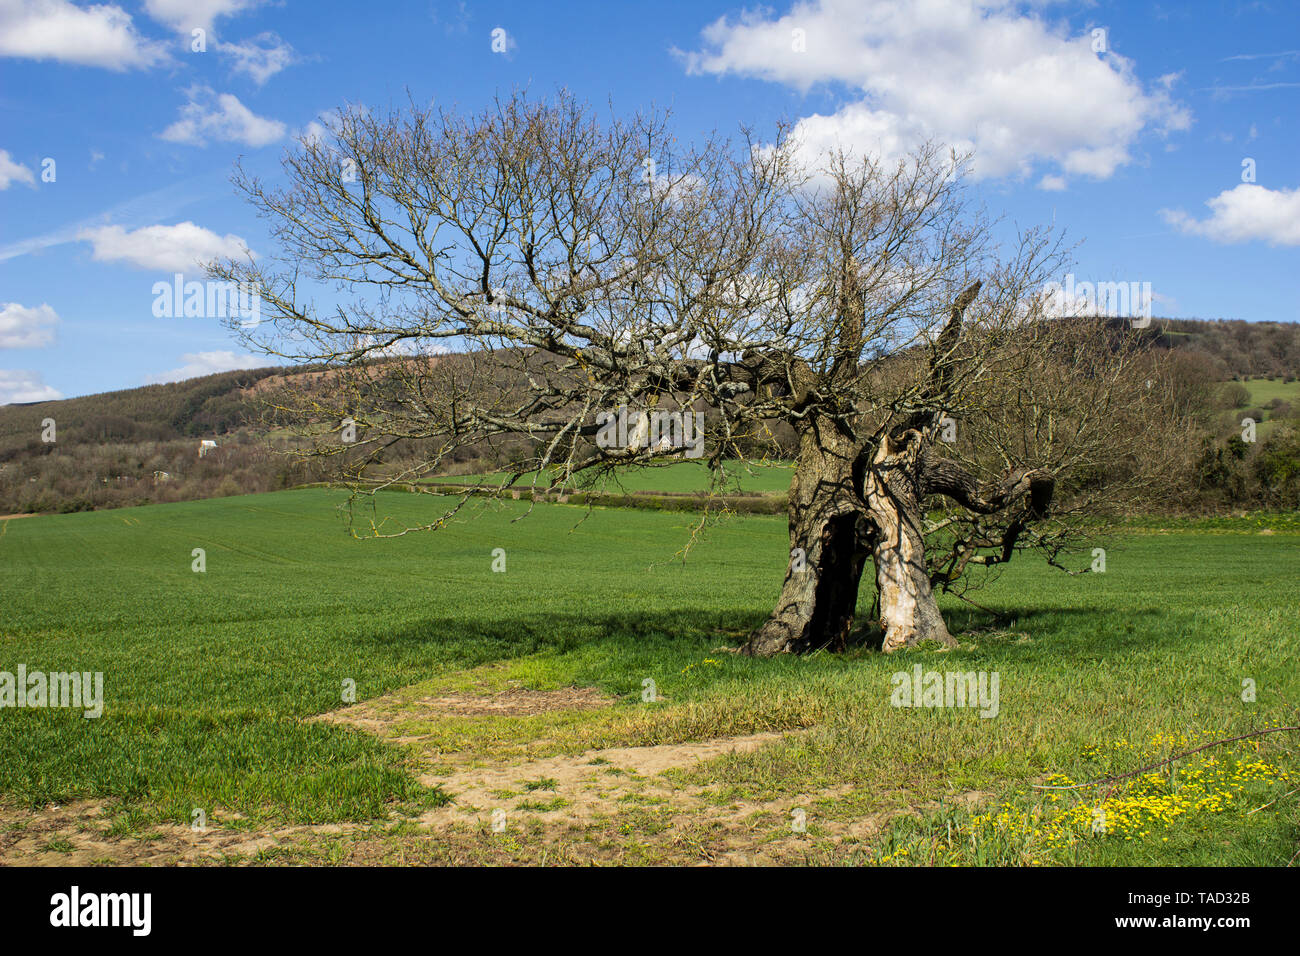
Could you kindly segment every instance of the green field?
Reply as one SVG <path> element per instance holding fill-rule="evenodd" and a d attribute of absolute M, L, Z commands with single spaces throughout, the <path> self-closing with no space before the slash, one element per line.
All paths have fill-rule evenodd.
<path fill-rule="evenodd" d="M 712 476 L 705 463 L 698 461 L 679 461 L 661 465 L 625 470 L 615 479 L 606 480 L 595 486 L 609 493 L 628 493 L 647 492 L 665 494 L 695 494 L 709 490 Z M 729 494 L 769 494 L 787 492 L 793 476 L 793 464 L 783 462 L 755 463 L 744 464 L 724 463 L 722 483 L 719 490 Z M 484 475 L 440 476 L 428 481 L 449 484 L 476 483 L 497 486 L 509 478 L 505 473 Z M 528 488 L 537 474 L 531 471 L 516 482 L 515 487 Z M 579 487 L 585 487 L 585 476 L 579 474 Z"/>
<path fill-rule="evenodd" d="M 1293 409 L 1300 407 L 1300 381 L 1285 382 L 1280 379 L 1253 378 L 1244 380 L 1242 384 L 1246 387 L 1250 395 L 1249 405 L 1240 408 L 1262 408 L 1275 399 L 1280 399 L 1291 405 Z M 1257 434 L 1262 438 L 1271 436 L 1279 425 L 1272 410 L 1265 408 L 1266 418 L 1258 423 Z"/>
<path fill-rule="evenodd" d="M 1250 393 L 1251 405 L 1263 405 L 1274 399 L 1279 398 L 1294 405 L 1300 398 L 1300 381 L 1285 382 L 1280 379 L 1257 379 L 1247 379 L 1243 383 Z"/>
<path fill-rule="evenodd" d="M 975 597 L 1002 618 L 945 598 L 960 650 L 883 656 L 865 647 L 843 654 L 756 661 L 725 653 L 769 611 L 783 572 L 785 518 L 743 515 L 709 528 L 683 561 L 680 553 L 698 516 L 549 505 L 504 502 L 474 500 L 446 530 L 385 540 L 354 540 L 336 510 L 340 492 L 310 490 L 0 522 L 0 669 L 103 671 L 105 710 L 97 721 L 65 710 L 0 710 L 0 822 L 16 834 L 51 803 L 102 801 L 106 831 L 134 846 L 204 810 L 215 829 L 308 827 L 281 841 L 280 858 L 308 862 L 378 859 L 390 862 L 605 860 L 671 862 L 711 859 L 730 848 L 781 861 L 888 863 L 1286 864 L 1300 841 L 1295 734 L 1281 733 L 1204 753 L 1116 787 L 1103 804 L 1095 791 L 1031 791 L 1057 773 L 1079 782 L 1137 767 L 1199 742 L 1296 720 L 1300 688 L 1300 538 L 1294 530 L 1258 535 L 1258 525 L 1130 536 L 1107 544 L 1107 573 L 1069 577 L 1026 558 Z M 492 792 L 519 821 L 505 835 L 469 818 L 441 830 L 426 821 L 455 810 L 459 768 L 587 754 L 593 774 L 609 762 L 590 750 L 668 745 L 772 732 L 756 749 L 666 770 L 667 792 L 640 774 L 610 808 L 579 816 L 582 792 L 557 777 Z M 1001 709 L 993 720 L 968 709 L 890 707 L 891 675 L 919 663 L 927 669 L 998 672 Z M 597 687 L 613 705 L 521 713 L 430 710 L 439 696 L 561 691 Z M 358 701 L 384 700 L 394 733 L 304 719 L 342 707 L 343 681 L 355 681 Z M 427 519 L 438 501 L 402 493 L 377 496 L 377 518 Z M 791 833 L 792 807 L 806 811 L 806 832 Z M 191 570 L 193 548 L 206 550 L 206 572 Z M 505 573 L 492 571 L 495 548 L 506 550 Z M 646 680 L 656 682 L 658 700 L 642 700 Z M 321 827 L 353 821 L 361 835 Z M 1245 680 L 1257 688 L 1254 702 L 1242 701 Z"/>

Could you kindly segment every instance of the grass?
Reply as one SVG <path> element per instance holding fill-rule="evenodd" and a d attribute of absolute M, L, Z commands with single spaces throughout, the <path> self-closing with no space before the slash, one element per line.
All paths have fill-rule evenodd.
<path fill-rule="evenodd" d="M 0 710 L 0 795 L 31 807 L 83 797 L 115 800 L 137 834 L 159 820 L 188 824 L 196 807 L 210 818 L 299 823 L 376 820 L 448 799 L 415 779 L 421 755 L 356 730 L 304 719 L 341 706 L 344 681 L 354 680 L 359 701 L 389 694 L 395 708 L 433 691 L 598 686 L 620 701 L 600 710 L 431 719 L 414 709 L 398 732 L 423 735 L 430 751 L 495 759 L 791 730 L 800 732 L 757 750 L 670 773 L 718 802 L 787 800 L 807 809 L 806 855 L 813 862 L 1285 863 L 1300 836 L 1294 735 L 1281 734 L 1180 764 L 1159 783 L 1142 778 L 1111 793 L 1114 831 L 1096 835 L 1088 825 L 1099 796 L 1031 790 L 1053 774 L 1082 782 L 1176 752 L 1179 743 L 1295 720 L 1300 691 L 1300 551 L 1294 522 L 1264 537 L 1251 524 L 1134 535 L 1109 543 L 1106 574 L 1069 577 L 1029 560 L 1014 563 L 976 599 L 1001 617 L 943 599 L 961 648 L 943 655 L 922 649 L 886 658 L 869 650 L 758 662 L 721 651 L 763 618 L 779 586 L 786 539 L 783 518 L 747 515 L 711 528 L 683 564 L 678 554 L 695 521 L 686 515 L 548 505 L 531 510 L 521 502 L 475 501 L 444 531 L 383 541 L 354 541 L 334 510 L 341 493 L 312 490 L 9 521 L 0 538 L 0 669 L 104 671 L 105 708 L 97 721 L 63 710 Z M 1000 675 L 1000 714 L 984 720 L 974 710 L 891 707 L 891 676 L 920 662 L 926 670 L 995 671 Z M 628 812 L 613 837 L 647 855 L 664 819 Z M 380 511 L 413 521 L 437 504 L 411 494 L 376 498 Z M 548 778 L 533 779 L 527 805 L 561 819 L 566 805 Z M 834 836 L 863 818 L 885 821 L 879 839 L 853 843 Z M 778 841 L 791 833 L 787 813 L 758 813 L 753 827 Z M 1145 806 L 1165 808 L 1148 826 L 1117 828 Z M 191 571 L 193 548 L 206 550 L 206 573 Z M 987 808 L 960 802 L 973 792 L 993 795 Z M 491 571 L 497 547 L 507 551 L 506 573 Z M 654 680 L 658 701 L 642 702 L 644 681 Z M 1159 804 L 1160 788 L 1187 797 Z M 1213 755 L 1228 774 L 1210 780 Z"/>
<path fill-rule="evenodd" d="M 1281 378 L 1270 379 L 1262 378 L 1251 378 L 1243 382 L 1250 394 L 1250 405 L 1263 406 L 1277 397 L 1293 405 L 1300 400 L 1300 380 L 1285 383 Z"/>
<path fill-rule="evenodd" d="M 1281 379 L 1253 378 L 1242 381 L 1251 396 L 1247 406 L 1241 406 L 1240 411 L 1248 408 L 1263 407 L 1276 398 L 1289 403 L 1294 410 L 1300 402 L 1300 381 L 1285 382 Z M 1280 423 L 1275 419 L 1272 409 L 1265 409 L 1266 418 L 1257 424 L 1257 433 L 1261 438 L 1271 435 Z"/>
<path fill-rule="evenodd" d="M 720 560 L 685 567 L 676 558 L 688 519 L 619 511 L 617 520 L 580 522 L 581 509 L 540 507 L 526 522 L 512 523 L 525 506 L 474 502 L 482 521 L 459 521 L 442 533 L 363 543 L 349 538 L 335 509 L 338 493 L 303 491 L 103 512 L 6 522 L 0 544 L 0 584 L 6 607 L 0 626 L 0 669 L 103 671 L 106 714 L 97 720 L 58 710 L 0 710 L 0 790 L 33 806 L 80 796 L 111 796 L 158 806 L 165 818 L 187 823 L 193 808 L 218 808 L 290 822 L 310 823 L 369 818 L 396 804 L 440 799 L 414 783 L 402 754 L 362 734 L 301 719 L 341 706 L 343 681 L 355 680 L 358 699 L 479 664 L 608 641 L 625 648 L 620 665 L 640 671 L 658 656 L 679 657 L 674 636 L 699 646 L 717 623 L 756 619 L 759 578 L 777 579 L 781 569 L 752 555 L 753 592 L 718 600 L 730 572 Z M 380 505 L 412 517 L 431 502 L 390 495 Z M 770 536 L 776 527 L 768 524 L 729 531 L 732 542 Z M 492 573 L 492 551 L 507 548 L 508 573 Z M 206 572 L 191 571 L 193 548 L 206 550 Z M 665 608 L 662 593 L 679 599 Z"/>
<path fill-rule="evenodd" d="M 694 494 L 708 490 L 712 476 L 705 463 L 697 461 L 678 461 L 655 466 L 630 469 L 600 487 L 608 493 L 629 493 Z M 721 490 L 729 494 L 770 494 L 787 492 L 793 475 L 793 466 L 786 462 L 755 463 L 746 464 L 724 463 L 724 478 Z M 428 481 L 441 484 L 483 483 L 491 485 L 500 484 L 509 475 L 497 473 L 485 475 L 439 476 Z M 537 473 L 528 473 L 516 483 L 516 487 L 528 489 Z M 579 488 L 585 479 L 579 475 Z"/>
<path fill-rule="evenodd" d="M 1300 533 L 1300 512 L 1244 511 L 1229 515 L 1191 516 L 1135 516 L 1120 522 L 1126 532 L 1164 534 L 1175 532 L 1188 532 L 1234 534 Z"/>

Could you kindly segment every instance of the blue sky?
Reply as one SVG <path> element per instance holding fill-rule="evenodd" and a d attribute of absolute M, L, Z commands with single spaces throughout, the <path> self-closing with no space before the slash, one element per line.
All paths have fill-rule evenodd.
<path fill-rule="evenodd" d="M 294 136 L 340 105 L 398 106 L 411 96 L 477 110 L 497 92 L 569 90 L 627 113 L 652 104 L 671 108 L 685 137 L 750 125 L 762 133 L 787 116 L 808 142 L 893 155 L 923 137 L 974 148 L 977 194 L 992 212 L 1022 226 L 1053 222 L 1077 241 L 1078 280 L 1151 282 L 1156 315 L 1295 321 L 1300 290 L 1300 7 L 1291 2 L 1240 4 L 1030 3 L 960 0 L 783 3 L 749 9 L 727 3 L 514 3 L 186 0 L 77 4 L 64 0 L 0 0 L 0 403 L 75 396 L 268 362 L 247 354 L 217 319 L 154 317 L 152 286 L 195 257 L 239 248 L 273 251 L 263 223 L 234 194 L 228 180 L 235 159 L 272 178 Z M 203 30 L 204 51 L 193 51 L 195 29 Z"/>

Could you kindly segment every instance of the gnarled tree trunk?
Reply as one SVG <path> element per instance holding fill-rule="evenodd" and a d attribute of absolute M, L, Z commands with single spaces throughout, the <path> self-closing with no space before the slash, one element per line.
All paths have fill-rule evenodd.
<path fill-rule="evenodd" d="M 925 552 L 923 503 L 928 495 L 942 494 L 976 514 L 1010 511 L 1001 539 L 972 541 L 963 560 L 989 564 L 1009 560 L 1023 528 L 1046 515 L 1054 492 L 1054 478 L 1042 471 L 1014 472 L 995 482 L 981 483 L 955 462 L 936 456 L 931 450 L 950 384 L 952 356 L 962 333 L 963 312 L 981 289 L 978 281 L 958 296 L 931 358 L 929 385 L 908 414 L 865 446 L 839 420 L 828 415 L 805 418 L 800 430 L 800 454 L 789 497 L 791 560 L 776 608 L 767 622 L 752 634 L 744 652 L 760 656 L 842 646 L 852 626 L 861 574 L 868 553 L 874 562 L 884 651 L 890 652 L 931 640 L 948 647 L 957 646 L 938 609 Z M 852 270 L 846 267 L 844 315 L 849 355 L 857 348 Z M 978 548 L 996 548 L 1001 552 L 976 558 Z M 848 359 L 838 361 L 832 375 L 842 374 Z"/>
<path fill-rule="evenodd" d="M 769 619 L 752 636 L 744 652 L 758 656 L 842 647 L 853 625 L 862 573 L 868 556 L 874 561 L 885 652 L 931 640 L 953 647 L 956 643 L 946 628 L 931 587 L 922 532 L 921 479 L 923 435 L 912 429 L 900 440 L 884 437 L 873 455 L 865 454 L 813 425 L 802 437 L 799 462 L 790 492 L 789 515 L 791 557 L 779 599 Z"/>
<path fill-rule="evenodd" d="M 809 419 L 800 432 L 800 456 L 789 494 L 789 524 L 790 558 L 779 599 L 768 621 L 752 634 L 744 652 L 756 656 L 842 647 L 853 622 L 862 570 L 867 556 L 861 533 L 862 502 L 853 487 L 852 466 L 858 452 L 851 437 L 843 433 L 828 417 Z"/>
<path fill-rule="evenodd" d="M 921 431 L 911 428 L 898 439 L 885 435 L 862 478 L 862 496 L 868 511 L 869 539 L 875 564 L 880 608 L 880 624 L 884 633 L 882 648 L 886 653 L 933 639 L 949 647 L 956 645 L 939 611 L 931 584 L 925 556 L 920 468 L 925 437 Z"/>
<path fill-rule="evenodd" d="M 979 542 L 995 552 L 977 561 L 987 564 L 1009 561 L 1019 534 L 1031 522 L 1046 516 L 1055 488 L 1051 475 L 1035 470 L 1016 472 L 994 481 L 981 483 L 954 462 L 936 456 L 927 448 L 929 427 L 889 435 L 851 460 L 842 444 L 833 453 L 821 444 L 807 443 L 790 491 L 791 561 L 777 606 L 768 621 L 753 634 L 744 652 L 758 656 L 842 646 L 852 626 L 861 576 L 868 555 L 873 559 L 883 635 L 882 651 L 890 652 L 932 640 L 949 647 L 957 646 L 938 608 L 926 560 L 923 526 L 923 499 L 938 493 L 979 514 L 1010 511 L 1002 539 Z"/>

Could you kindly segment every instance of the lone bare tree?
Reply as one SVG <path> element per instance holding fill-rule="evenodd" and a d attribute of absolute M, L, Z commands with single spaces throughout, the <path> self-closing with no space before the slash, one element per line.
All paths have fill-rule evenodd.
<path fill-rule="evenodd" d="M 518 94 L 475 116 L 417 106 L 383 115 L 355 108 L 338 113 L 328 137 L 302 140 L 283 159 L 285 184 L 269 185 L 239 170 L 234 182 L 271 225 L 279 252 L 265 259 L 213 263 L 212 276 L 259 287 L 265 322 L 246 334 L 260 350 L 320 369 L 276 404 L 313 435 L 312 454 L 335 460 L 353 484 L 371 489 L 436 474 L 460 448 L 509 447 L 513 479 L 562 490 L 611 470 L 678 458 L 694 437 L 723 488 L 724 462 L 777 453 L 773 427 L 786 422 L 797 438 L 797 465 L 788 496 L 790 548 L 786 577 L 770 619 L 752 634 L 746 650 L 761 655 L 841 645 L 851 629 L 866 561 L 872 560 L 885 651 L 932 640 L 953 645 L 934 592 L 967 587 L 972 573 L 1035 547 L 1057 564 L 1114 504 L 1149 487 L 1154 448 L 1176 433 L 1159 370 L 1110 322 L 1047 316 L 1041 290 L 1064 264 L 1060 244 L 1044 231 L 1014 235 L 1008 255 L 994 242 L 995 226 L 965 199 L 964 160 L 927 145 L 897 164 L 833 154 L 809 170 L 783 128 L 764 146 L 750 136 L 681 147 L 662 114 L 608 119 L 564 94 L 540 103 Z M 704 429 L 646 435 L 649 413 L 703 413 Z M 394 441 L 419 450 L 418 463 L 402 469 L 375 468 Z M 634 428 L 614 427 L 620 409 L 631 411 Z M 437 527 L 459 503 L 420 527 Z"/>

